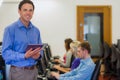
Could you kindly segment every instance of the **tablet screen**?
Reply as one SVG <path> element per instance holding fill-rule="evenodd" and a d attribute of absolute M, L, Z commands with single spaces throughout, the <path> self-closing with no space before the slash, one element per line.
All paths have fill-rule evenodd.
<path fill-rule="evenodd" d="M 28 44 L 27 49 L 26 47 L 26 51 L 27 51 L 32 48 L 33 50 L 40 47 L 41 48 L 44 46 L 40 44 Z"/>

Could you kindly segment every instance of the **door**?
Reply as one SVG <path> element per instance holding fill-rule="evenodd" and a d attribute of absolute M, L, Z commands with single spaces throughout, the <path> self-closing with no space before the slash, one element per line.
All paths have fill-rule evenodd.
<path fill-rule="evenodd" d="M 101 55 L 100 50 L 100 44 L 104 42 L 102 41 L 106 41 L 110 46 L 111 44 L 111 6 L 77 6 L 77 40 L 81 41 L 82 42 L 84 40 L 88 41 L 91 45 L 92 46 L 91 55 L 94 56 L 99 56 Z"/>

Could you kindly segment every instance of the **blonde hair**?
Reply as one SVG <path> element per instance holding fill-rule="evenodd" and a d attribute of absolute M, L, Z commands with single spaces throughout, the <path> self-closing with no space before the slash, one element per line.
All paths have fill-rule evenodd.
<path fill-rule="evenodd" d="M 78 45 L 82 42 L 78 41 L 74 41 L 70 43 L 70 47 L 72 51 L 74 56 L 77 57 L 77 49 Z"/>
<path fill-rule="evenodd" d="M 74 41 L 70 43 L 70 48 L 77 47 L 78 47 L 78 46 L 80 43 L 80 41 Z"/>

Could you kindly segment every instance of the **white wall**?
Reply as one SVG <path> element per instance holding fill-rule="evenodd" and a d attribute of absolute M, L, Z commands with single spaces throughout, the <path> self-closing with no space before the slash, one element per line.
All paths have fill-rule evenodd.
<path fill-rule="evenodd" d="M 112 39 L 113 43 L 116 43 L 118 38 L 119 40 L 120 38 L 120 21 L 120 15 L 119 17 L 120 12 L 119 5 L 120 1 L 118 0 L 82 0 L 33 0 L 35 4 L 35 10 L 34 15 L 32 20 L 33 24 L 34 24 L 40 29 L 43 42 L 48 43 L 51 45 L 52 53 L 53 51 L 54 55 L 58 55 L 62 56 L 63 55 L 65 51 L 64 46 L 64 39 L 70 37 L 75 40 L 76 38 L 76 6 L 79 5 L 111 5 L 112 7 Z M 9 0 L 4 0 L 7 2 L 4 2 L 0 8 L 0 41 L 2 41 L 3 33 L 5 31 L 3 31 L 5 27 L 13 22 L 19 18 L 19 16 L 17 12 L 17 6 L 19 1 Z"/>

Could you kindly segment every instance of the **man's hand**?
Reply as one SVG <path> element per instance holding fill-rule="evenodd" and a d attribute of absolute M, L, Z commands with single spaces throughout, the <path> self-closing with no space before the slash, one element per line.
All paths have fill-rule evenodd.
<path fill-rule="evenodd" d="M 56 72 L 51 72 L 51 75 L 58 79 L 59 80 L 59 78 L 60 74 Z"/>
<path fill-rule="evenodd" d="M 37 53 L 31 57 L 34 59 L 38 59 L 40 56 L 40 52 Z"/>
<path fill-rule="evenodd" d="M 32 48 L 30 49 L 25 53 L 25 57 L 26 59 L 31 57 L 34 58 L 36 59 L 39 55 L 40 57 L 40 48 L 36 48 L 35 50 L 32 50 Z M 39 53 L 39 54 L 38 55 L 38 53 Z M 34 56 L 35 57 L 33 57 L 33 56 Z"/>

